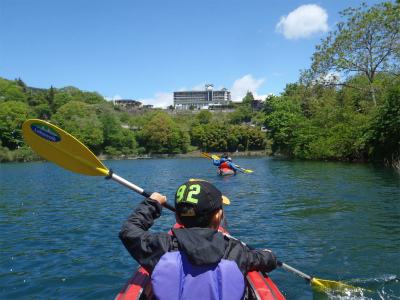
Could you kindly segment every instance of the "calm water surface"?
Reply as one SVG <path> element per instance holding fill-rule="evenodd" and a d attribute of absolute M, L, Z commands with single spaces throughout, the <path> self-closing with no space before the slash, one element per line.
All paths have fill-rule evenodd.
<path fill-rule="evenodd" d="M 287 299 L 400 299 L 400 173 L 392 169 L 374 165 L 331 162 L 307 162 L 270 158 L 237 157 L 235 163 L 255 172 L 226 177 L 218 177 L 211 160 L 196 158 L 130 160 L 120 161 L 103 161 L 107 168 L 112 168 L 116 174 L 150 192 L 155 191 L 165 194 L 172 204 L 175 189 L 190 178 L 205 179 L 216 185 L 232 202 L 225 209 L 231 235 L 255 247 L 271 249 L 281 261 L 316 278 L 343 282 L 374 291 L 370 293 L 345 295 L 317 293 L 301 278 L 280 268 L 269 275 Z M 114 181 L 72 173 L 48 162 L 44 163 L 0 164 L 0 229 L 1 233 L 0 274 L 0 299 L 114 299 L 137 266 L 118 238 L 118 233 L 124 221 L 143 197 Z M 151 230 L 166 231 L 175 224 L 172 212 L 165 210 Z"/>

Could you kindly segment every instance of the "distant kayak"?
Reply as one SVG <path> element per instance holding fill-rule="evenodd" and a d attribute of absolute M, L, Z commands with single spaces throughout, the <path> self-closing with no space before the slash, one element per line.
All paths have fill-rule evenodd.
<path fill-rule="evenodd" d="M 285 300 L 284 296 L 280 292 L 273 282 L 265 273 L 254 271 L 247 273 L 246 280 L 246 287 L 245 294 L 243 299 L 250 300 Z M 135 272 L 131 277 L 114 300 L 126 300 L 141 299 L 156 300 L 156 299 L 153 293 L 151 281 L 151 276 L 143 267 L 139 266 Z M 227 234 L 228 234 L 221 226 L 219 229 Z M 174 227 L 181 227 L 177 223 Z"/>
<path fill-rule="evenodd" d="M 222 176 L 229 175 L 234 175 L 238 173 L 233 170 L 228 168 L 220 168 L 222 169 L 218 169 L 218 175 Z"/>

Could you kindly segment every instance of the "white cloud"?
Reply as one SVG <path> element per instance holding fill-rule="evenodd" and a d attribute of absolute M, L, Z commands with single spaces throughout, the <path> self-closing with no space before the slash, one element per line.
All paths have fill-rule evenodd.
<path fill-rule="evenodd" d="M 116 94 L 118 95 L 116 95 L 112 97 L 104 97 L 105 100 L 109 101 L 114 100 L 118 100 L 122 99 L 120 95 Z"/>
<path fill-rule="evenodd" d="M 286 39 L 292 39 L 296 40 L 300 38 L 307 38 L 315 34 L 320 32 L 324 33 L 328 31 L 328 27 L 327 23 L 328 15 L 326 10 L 317 5 L 313 4 L 303 5 L 291 12 L 286 16 L 282 16 L 279 22 L 276 26 L 276 32 L 281 33 L 285 36 Z"/>
<path fill-rule="evenodd" d="M 205 86 L 206 84 L 204 83 L 203 83 L 196 85 L 193 89 L 193 91 L 203 91 L 205 90 Z"/>
<path fill-rule="evenodd" d="M 203 83 L 198 84 L 193 87 L 194 88 L 189 91 L 191 91 L 204 91 L 205 89 L 206 83 L 203 82 Z M 187 87 L 182 87 L 177 91 L 188 91 L 186 88 Z M 214 87 L 214 91 L 216 88 L 217 90 L 221 90 L 223 87 L 224 86 L 220 86 L 217 88 Z"/>
<path fill-rule="evenodd" d="M 153 105 L 154 108 L 158 107 L 159 108 L 166 108 L 170 105 L 173 105 L 173 93 L 162 92 L 158 92 L 157 94 L 156 92 L 154 98 L 143 99 L 139 99 L 138 101 L 145 105 L 148 104 Z"/>
<path fill-rule="evenodd" d="M 265 79 L 263 78 L 257 80 L 253 78 L 251 74 L 250 74 L 236 80 L 233 85 L 231 89 L 231 98 L 233 102 L 241 102 L 244 97 L 246 96 L 247 92 L 252 92 L 255 99 L 262 100 L 264 100 L 267 95 L 258 95 L 257 92 L 261 85 L 264 83 Z"/>

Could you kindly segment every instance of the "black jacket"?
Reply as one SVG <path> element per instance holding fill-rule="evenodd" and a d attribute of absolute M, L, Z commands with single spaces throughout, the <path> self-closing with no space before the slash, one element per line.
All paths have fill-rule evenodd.
<path fill-rule="evenodd" d="M 194 265 L 206 265 L 216 263 L 221 259 L 225 259 L 235 261 L 243 274 L 244 275 L 253 270 L 269 272 L 273 270 L 277 267 L 277 258 L 273 253 L 259 250 L 252 250 L 238 241 L 225 236 L 217 230 L 204 228 L 172 229 L 173 236 L 167 233 L 151 233 L 147 231 L 153 224 L 155 219 L 161 217 L 162 206 L 155 200 L 148 198 L 137 206 L 137 208 L 124 223 L 119 236 L 122 242 L 133 258 L 140 264 L 141 264 L 150 274 L 162 256 L 167 252 L 180 250 L 185 252 L 190 262 Z"/>

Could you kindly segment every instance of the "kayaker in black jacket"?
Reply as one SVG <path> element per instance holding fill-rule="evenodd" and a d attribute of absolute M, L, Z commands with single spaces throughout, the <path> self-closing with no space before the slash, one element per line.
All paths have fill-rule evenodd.
<path fill-rule="evenodd" d="M 222 204 L 229 204 L 229 200 L 213 185 L 207 181 L 197 180 L 190 180 L 179 187 L 175 195 L 176 221 L 186 228 L 172 228 L 172 234 L 164 233 L 152 233 L 148 231 L 156 219 L 161 216 L 162 207 L 166 202 L 166 197 L 158 193 L 154 193 L 140 204 L 124 223 L 119 236 L 124 245 L 134 259 L 146 269 L 151 275 L 153 290 L 157 299 L 241 299 L 245 289 L 245 276 L 247 272 L 255 270 L 269 272 L 277 268 L 277 257 L 268 250 L 257 250 L 251 249 L 240 242 L 225 235 L 218 230 L 223 213 Z"/>

